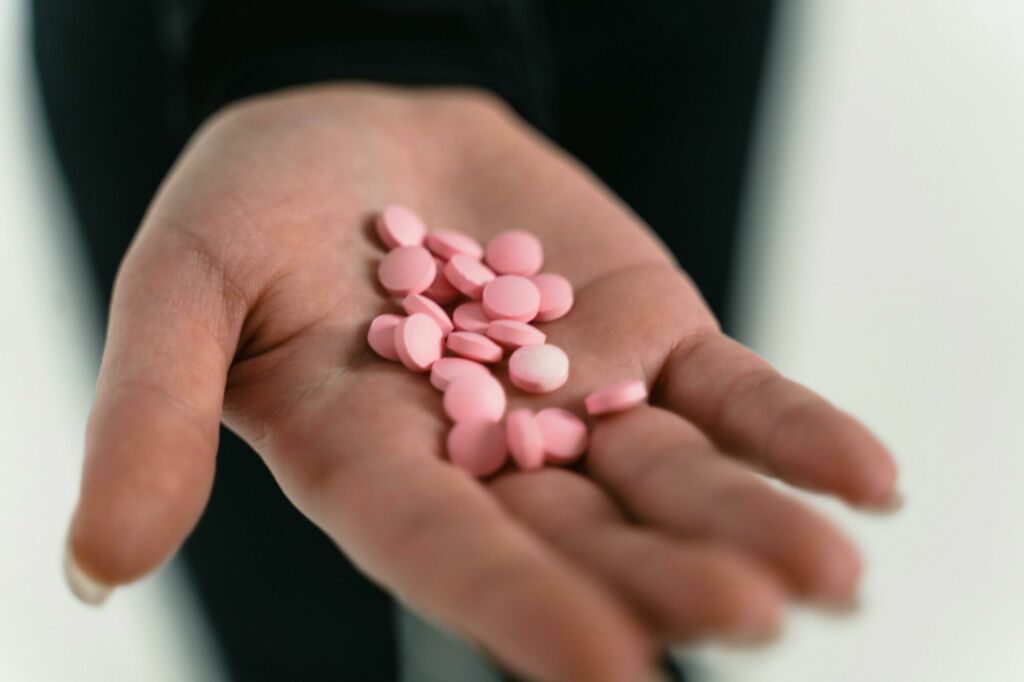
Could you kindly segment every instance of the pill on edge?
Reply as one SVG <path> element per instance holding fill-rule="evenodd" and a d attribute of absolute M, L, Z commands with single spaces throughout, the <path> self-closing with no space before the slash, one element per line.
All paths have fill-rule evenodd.
<path fill-rule="evenodd" d="M 546 340 L 546 334 L 529 324 L 512 320 L 494 320 L 489 323 L 486 332 L 488 337 L 505 347 L 515 349 L 523 346 L 544 344 Z"/>
<path fill-rule="evenodd" d="M 507 447 L 512 458 L 520 469 L 525 471 L 534 470 L 542 467 L 545 460 L 545 449 L 542 431 L 535 421 L 533 413 L 529 409 L 521 408 L 508 413 L 505 422 Z"/>
<path fill-rule="evenodd" d="M 585 398 L 584 402 L 586 410 L 591 416 L 596 416 L 624 411 L 644 402 L 648 395 L 647 387 L 643 381 L 637 380 L 626 380 L 607 385 L 593 392 Z"/>
<path fill-rule="evenodd" d="M 409 316 L 418 313 L 424 314 L 431 318 L 441 329 L 444 336 L 446 336 L 454 330 L 454 326 L 450 318 L 443 308 L 434 301 L 420 294 L 410 294 L 402 300 L 402 307 Z"/>
<path fill-rule="evenodd" d="M 483 363 L 495 363 L 500 362 L 504 354 L 502 347 L 484 335 L 473 332 L 457 331 L 448 335 L 446 345 L 448 349 L 459 356 Z"/>
<path fill-rule="evenodd" d="M 483 255 L 483 248 L 477 240 L 467 234 L 454 230 L 447 230 L 443 229 L 429 232 L 425 239 L 425 245 L 430 251 L 444 260 L 448 260 L 456 254 L 463 254 L 477 260 L 481 259 Z"/>
<path fill-rule="evenodd" d="M 374 318 L 370 325 L 367 335 L 367 341 L 372 350 L 385 359 L 396 362 L 400 360 L 395 346 L 396 328 L 403 318 L 399 315 L 389 314 L 382 314 Z"/>

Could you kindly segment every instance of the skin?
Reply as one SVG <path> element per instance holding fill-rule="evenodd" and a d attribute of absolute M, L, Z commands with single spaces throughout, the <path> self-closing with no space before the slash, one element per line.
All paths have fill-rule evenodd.
<path fill-rule="evenodd" d="M 475 641 L 518 673 L 540 680 L 643 680 L 659 645 L 711 636 L 750 641 L 776 633 L 789 598 L 839 606 L 853 599 L 861 569 L 856 549 L 831 523 L 753 472 L 838 497 L 858 507 L 883 507 L 895 497 L 896 466 L 885 448 L 860 424 L 807 389 L 780 376 L 756 355 L 723 335 L 691 282 L 647 228 L 599 182 L 488 95 L 466 90 L 404 90 L 347 85 L 302 88 L 248 100 L 221 111 L 199 130 L 158 192 L 119 273 L 112 302 L 109 333 L 88 432 L 82 490 L 70 531 L 71 555 L 84 573 L 112 586 L 135 581 L 169 558 L 192 529 L 209 498 L 220 421 L 253 445 L 291 501 L 366 573 L 416 610 Z M 575 468 L 524 473 L 508 470 L 480 483 L 445 462 L 442 442 L 449 426 L 427 379 L 377 357 L 365 345 L 371 318 L 392 309 L 375 278 L 381 250 L 370 226 L 375 213 L 392 201 L 414 207 L 434 226 L 461 229 L 484 241 L 504 228 L 529 227 L 544 242 L 547 270 L 567 275 L 577 291 L 576 306 L 567 317 L 542 327 L 571 358 L 571 382 L 557 392 L 536 398 L 510 390 L 510 408 L 558 405 L 580 413 L 583 396 L 613 380 L 644 376 L 652 390 L 651 404 L 595 422 L 586 461 Z"/>

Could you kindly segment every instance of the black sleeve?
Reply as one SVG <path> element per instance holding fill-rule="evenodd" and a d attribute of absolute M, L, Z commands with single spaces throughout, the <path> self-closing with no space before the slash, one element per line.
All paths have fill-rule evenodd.
<path fill-rule="evenodd" d="M 335 80 L 359 80 L 411 85 L 466 85 L 487 89 L 502 98 L 540 129 L 548 128 L 551 83 L 544 13 L 534 0 L 289 0 L 158 0 L 158 13 L 176 69 L 178 84 L 187 119 L 194 123 L 222 105 L 242 97 L 294 85 Z"/>

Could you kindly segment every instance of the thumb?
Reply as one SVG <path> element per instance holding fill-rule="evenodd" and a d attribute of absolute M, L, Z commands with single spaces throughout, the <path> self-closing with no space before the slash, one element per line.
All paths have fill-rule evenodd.
<path fill-rule="evenodd" d="M 183 236 L 142 231 L 123 264 L 114 289 L 107 339 L 94 403 L 88 422 L 84 468 L 79 500 L 70 527 L 64 568 L 72 591 L 86 603 L 101 603 L 113 587 L 140 578 L 171 556 L 194 527 L 206 504 L 212 483 L 225 384 L 246 310 L 245 298 L 232 284 L 215 257 Z"/>

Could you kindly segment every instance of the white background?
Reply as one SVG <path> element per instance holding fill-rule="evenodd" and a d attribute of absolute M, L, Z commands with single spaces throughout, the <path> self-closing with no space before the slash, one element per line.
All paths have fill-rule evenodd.
<path fill-rule="evenodd" d="M 789 0 L 779 35 L 770 96 L 762 122 L 754 192 L 749 201 L 740 322 L 743 338 L 783 369 L 864 418 L 898 454 L 907 507 L 891 520 L 864 518 L 826 504 L 865 549 L 868 566 L 860 616 L 844 621 L 798 612 L 779 646 L 745 655 L 711 649 L 700 656 L 710 680 L 860 682 L 977 680 L 1005 682 L 1024 679 L 1024 303 L 1024 4 L 1017 0 Z"/>
<path fill-rule="evenodd" d="M 96 305 L 73 228 L 43 136 L 24 38 L 25 18 L 21 2 L 0 0 L 0 331 L 0 452 L 4 465 L 0 478 L 0 679 L 4 682 L 177 682 L 219 679 L 219 671 L 193 601 L 173 567 L 133 588 L 116 593 L 102 610 L 91 609 L 74 601 L 62 582 L 61 561 L 66 525 L 77 495 L 83 431 L 98 362 L 99 336 Z"/>
<path fill-rule="evenodd" d="M 799 681 L 1024 680 L 1024 461 L 1019 443 L 1024 440 L 1024 271 L 1024 2 L 1006 0 L 788 0 L 780 26 L 749 200 L 739 302 L 742 338 L 786 371 L 863 417 L 899 454 L 908 506 L 893 519 L 864 518 L 819 500 L 863 546 L 868 564 L 860 614 L 841 620 L 797 608 L 779 645 L 750 653 L 707 647 L 689 653 L 705 680 Z M 45 146 L 27 68 L 21 3 L 0 1 L 0 398 L 0 436 L 6 465 L 0 477 L 0 680 L 217 680 L 220 675 L 196 611 L 173 568 L 119 593 L 100 611 L 72 602 L 61 582 L 59 562 L 65 524 L 76 494 L 82 430 L 96 369 L 98 330 L 79 251 Z"/>

